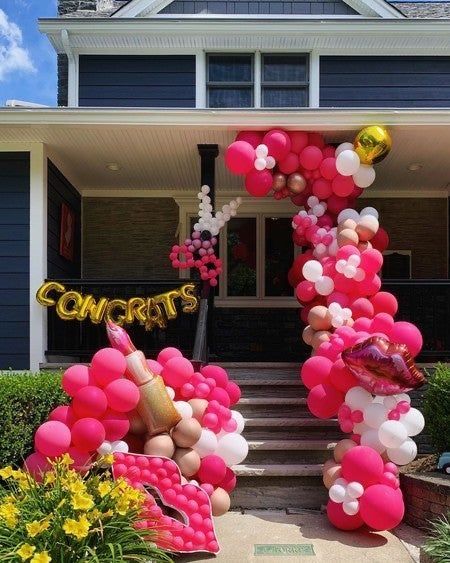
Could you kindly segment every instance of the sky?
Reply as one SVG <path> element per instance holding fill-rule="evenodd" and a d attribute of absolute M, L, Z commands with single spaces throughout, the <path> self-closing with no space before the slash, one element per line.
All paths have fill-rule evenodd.
<path fill-rule="evenodd" d="M 0 106 L 4 106 L 7 99 L 22 100 L 52 106 L 56 106 L 56 55 L 47 38 L 38 31 L 37 22 L 38 17 L 54 17 L 56 13 L 56 0 L 0 0 Z"/>

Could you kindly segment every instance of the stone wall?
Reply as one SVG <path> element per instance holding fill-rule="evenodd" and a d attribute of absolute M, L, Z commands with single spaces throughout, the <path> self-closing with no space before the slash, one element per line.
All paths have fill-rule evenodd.
<path fill-rule="evenodd" d="M 64 15 L 81 10 L 96 10 L 96 0 L 59 0 L 58 5 L 58 15 Z"/>
<path fill-rule="evenodd" d="M 429 530 L 431 521 L 435 520 L 441 516 L 446 515 L 450 509 L 450 479 L 437 473 L 424 473 L 422 474 L 409 474 L 401 475 L 401 485 L 404 497 L 406 511 L 404 521 L 411 526 L 425 530 Z"/>

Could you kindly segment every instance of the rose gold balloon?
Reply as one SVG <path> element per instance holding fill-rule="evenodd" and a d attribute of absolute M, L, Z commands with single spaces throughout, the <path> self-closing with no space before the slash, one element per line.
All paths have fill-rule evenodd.
<path fill-rule="evenodd" d="M 343 457 L 345 453 L 357 445 L 353 440 L 347 439 L 343 439 L 337 443 L 334 449 L 334 459 L 339 463 L 341 462 Z"/>
<path fill-rule="evenodd" d="M 293 173 L 288 176 L 287 182 L 287 186 L 291 194 L 297 195 L 301 193 L 305 190 L 307 183 L 304 177 L 299 173 Z"/>
<path fill-rule="evenodd" d="M 193 410 L 193 417 L 196 419 L 200 422 L 201 422 L 203 415 L 205 411 L 208 406 L 208 402 L 204 399 L 191 399 L 191 400 L 187 402 L 190 404 Z"/>
<path fill-rule="evenodd" d="M 341 464 L 334 466 L 326 470 L 323 475 L 323 482 L 327 489 L 328 489 L 334 484 L 335 480 L 341 477 Z"/>
<path fill-rule="evenodd" d="M 357 246 L 359 242 L 359 238 L 357 233 L 353 230 L 349 229 L 345 229 L 338 233 L 337 238 L 338 246 L 341 247 L 349 245 Z"/>
<path fill-rule="evenodd" d="M 145 424 L 143 420 L 137 411 L 133 410 L 128 416 L 130 421 L 130 431 L 132 434 L 141 435 L 146 433 L 147 429 Z"/>
<path fill-rule="evenodd" d="M 329 459 L 325 461 L 323 466 L 322 473 L 324 473 L 328 470 L 339 465 L 340 464 L 336 463 L 334 459 Z"/>
<path fill-rule="evenodd" d="M 323 342 L 329 342 L 330 340 L 331 333 L 328 331 L 324 330 L 322 331 L 317 331 L 313 337 L 312 340 L 311 345 L 315 351 Z"/>
<path fill-rule="evenodd" d="M 171 458 L 175 451 L 175 445 L 171 437 L 167 434 L 159 434 L 161 435 L 154 436 L 146 440 L 144 446 L 144 454 L 149 455 L 153 455 L 167 457 Z"/>
<path fill-rule="evenodd" d="M 340 223 L 339 224 L 337 230 L 337 231 L 339 234 L 342 230 L 347 229 L 355 230 L 357 223 L 353 220 L 349 218 Z"/>
<path fill-rule="evenodd" d="M 278 172 L 273 175 L 273 180 L 272 189 L 276 192 L 278 192 L 285 188 L 287 180 L 286 175 L 280 172 Z"/>
<path fill-rule="evenodd" d="M 357 247 L 360 252 L 363 252 L 364 250 L 371 249 L 372 247 L 372 245 L 370 241 L 360 241 Z"/>
<path fill-rule="evenodd" d="M 194 445 L 200 438 L 202 428 L 199 422 L 196 419 L 193 418 L 189 419 L 183 419 L 176 425 L 172 431 L 172 437 L 175 443 L 179 447 L 184 448 L 188 448 Z"/>
<path fill-rule="evenodd" d="M 308 325 L 304 329 L 302 333 L 302 337 L 304 342 L 308 345 L 311 345 L 313 337 L 314 337 L 315 333 L 314 329 L 312 329 L 312 327 Z"/>
<path fill-rule="evenodd" d="M 355 230 L 359 237 L 360 241 L 368 241 L 372 239 L 377 232 L 379 228 L 379 223 L 375 216 L 366 215 L 361 218 L 357 225 Z"/>
<path fill-rule="evenodd" d="M 229 494 L 222 488 L 218 487 L 213 493 L 210 498 L 211 505 L 212 509 L 212 514 L 217 517 L 225 514 L 230 508 L 231 503 Z"/>
<path fill-rule="evenodd" d="M 177 448 L 173 456 L 173 460 L 176 462 L 179 467 L 182 474 L 187 477 L 191 477 L 196 474 L 200 467 L 201 460 L 198 454 L 193 450 L 189 448 Z"/>
<path fill-rule="evenodd" d="M 311 327 L 315 330 L 322 331 L 327 330 L 331 328 L 331 316 L 329 312 L 327 307 L 319 305 L 314 307 L 309 311 L 308 316 L 308 322 Z"/>

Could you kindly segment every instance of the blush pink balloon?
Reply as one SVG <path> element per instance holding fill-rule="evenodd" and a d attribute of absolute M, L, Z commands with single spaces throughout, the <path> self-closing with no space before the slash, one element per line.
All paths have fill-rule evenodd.
<path fill-rule="evenodd" d="M 216 485 L 222 481 L 225 477 L 227 468 L 224 460 L 220 457 L 216 455 L 208 455 L 201 460 L 201 464 L 197 474 L 201 482 L 206 482 L 211 484 Z"/>
<path fill-rule="evenodd" d="M 228 169 L 234 174 L 243 175 L 254 169 L 254 162 L 256 158 L 255 148 L 247 142 L 239 140 L 229 145 L 225 153 L 225 163 Z"/>
<path fill-rule="evenodd" d="M 113 348 L 105 348 L 100 350 L 93 356 L 91 364 L 90 371 L 94 378 L 96 383 L 102 387 L 107 386 L 110 382 L 123 376 L 126 370 L 126 361 L 124 356 L 120 351 Z"/>
<path fill-rule="evenodd" d="M 284 131 L 277 129 L 269 131 L 263 138 L 263 143 L 268 147 L 269 155 L 273 156 L 276 160 L 281 161 L 287 156 L 291 149 L 291 140 L 288 134 Z"/>
<path fill-rule="evenodd" d="M 83 387 L 89 385 L 90 378 L 89 374 L 89 370 L 87 366 L 81 365 L 73 365 L 66 370 L 63 375 L 62 380 L 62 386 L 65 392 L 70 396 L 74 396 L 77 391 Z"/>
<path fill-rule="evenodd" d="M 412 357 L 417 356 L 421 350 L 423 345 L 423 339 L 421 333 L 417 327 L 409 322 L 399 321 L 400 322 L 395 322 L 390 332 L 390 340 L 394 342 L 406 345 Z"/>
<path fill-rule="evenodd" d="M 300 162 L 301 166 L 307 170 L 313 170 L 318 169 L 323 159 L 323 155 L 322 152 L 318 146 L 310 145 L 305 147 L 300 154 Z"/>
<path fill-rule="evenodd" d="M 39 426 L 35 434 L 34 441 L 36 450 L 43 455 L 51 458 L 60 456 L 67 452 L 71 441 L 71 431 L 66 425 L 58 421 L 48 421 Z"/>
<path fill-rule="evenodd" d="M 322 356 L 312 356 L 304 362 L 301 368 L 300 376 L 303 383 L 310 390 L 317 385 L 328 382 L 331 369 L 333 364 L 330 359 Z"/>
<path fill-rule="evenodd" d="M 105 395 L 106 395 L 109 407 L 114 410 L 120 412 L 128 412 L 134 409 L 138 404 L 140 397 L 139 388 L 132 382 L 125 379 L 117 379 L 104 388 Z"/>
<path fill-rule="evenodd" d="M 293 131 L 288 133 L 291 141 L 291 151 L 298 154 L 309 144 L 308 134 L 306 132 L 298 131 Z"/>
<path fill-rule="evenodd" d="M 332 181 L 338 174 L 336 166 L 336 159 L 333 157 L 327 157 L 321 162 L 319 170 L 322 175 L 324 179 Z M 331 190 L 331 184 L 330 187 Z"/>
<path fill-rule="evenodd" d="M 200 371 L 202 375 L 206 378 L 210 378 L 214 379 L 218 387 L 226 388 L 229 381 L 227 372 L 222 367 L 214 365 L 207 365 L 202 367 Z"/>
<path fill-rule="evenodd" d="M 343 478 L 349 481 L 356 481 L 362 484 L 364 487 L 368 487 L 379 482 L 384 470 L 384 463 L 379 453 L 370 447 L 366 446 L 357 446 L 346 452 L 343 457 L 341 462 Z"/>
<path fill-rule="evenodd" d="M 256 131 L 242 131 L 238 133 L 234 141 L 244 141 L 248 143 L 256 149 L 257 146 L 263 143 L 263 133 Z"/>
<path fill-rule="evenodd" d="M 234 405 L 238 403 L 241 397 L 241 390 L 239 386 L 234 382 L 230 380 L 227 384 L 225 389 L 230 399 L 230 405 Z"/>
<path fill-rule="evenodd" d="M 381 312 L 389 314 L 393 316 L 397 313 L 398 309 L 398 302 L 394 295 L 388 292 L 381 291 L 376 294 L 370 298 L 370 300 L 374 308 L 374 313 L 381 313 Z"/>
<path fill-rule="evenodd" d="M 105 413 L 101 421 L 105 429 L 105 436 L 106 440 L 110 441 L 114 441 L 121 440 L 127 433 L 129 431 L 130 425 L 129 419 L 126 413 L 117 412 L 110 410 Z"/>
<path fill-rule="evenodd" d="M 88 417 L 99 418 L 103 416 L 106 411 L 108 404 L 107 398 L 104 392 L 98 387 L 90 385 L 79 390 L 74 396 L 72 403 L 72 408 L 74 413 L 77 418 L 83 418 Z"/>
<path fill-rule="evenodd" d="M 338 529 L 345 531 L 349 531 L 356 530 L 363 526 L 364 522 L 359 513 L 350 516 L 346 514 L 343 510 L 343 504 L 334 502 L 330 499 L 327 505 L 327 514 L 328 518 L 332 525 Z"/>
<path fill-rule="evenodd" d="M 307 404 L 310 411 L 316 417 L 323 419 L 327 419 L 337 415 L 339 408 L 344 401 L 344 394 L 331 385 L 326 383 L 317 385 L 310 390 L 307 399 Z"/>
<path fill-rule="evenodd" d="M 72 442 L 75 447 L 82 452 L 91 452 L 96 451 L 105 440 L 106 433 L 103 424 L 96 419 L 87 417 L 76 421 L 71 430 L 72 436 Z"/>
<path fill-rule="evenodd" d="M 248 193 L 254 197 L 265 197 L 270 191 L 272 187 L 273 181 L 273 176 L 271 172 L 267 169 L 263 170 L 259 170 L 253 169 L 246 175 L 245 182 L 245 186 Z"/>
<path fill-rule="evenodd" d="M 364 522 L 371 528 L 378 531 L 390 530 L 399 525 L 403 518 L 405 509 L 402 497 L 390 486 L 383 484 L 374 484 L 366 489 L 359 500 L 360 504 L 360 515 Z"/>
<path fill-rule="evenodd" d="M 151 372 L 157 375 L 160 375 L 162 371 L 163 367 L 160 363 L 156 361 L 151 359 L 147 359 L 146 361 L 149 368 Z"/>
<path fill-rule="evenodd" d="M 55 408 L 49 415 L 49 420 L 62 422 L 64 424 L 68 427 L 71 428 L 76 419 L 73 411 L 71 406 L 66 405 L 62 405 Z"/>
<path fill-rule="evenodd" d="M 278 167 L 281 172 L 288 175 L 298 170 L 299 166 L 299 155 L 291 151 L 284 159 L 278 162 Z"/>
<path fill-rule="evenodd" d="M 167 361 L 172 358 L 177 357 L 183 357 L 181 351 L 180 352 L 177 348 L 171 347 L 166 347 L 159 352 L 157 359 L 157 361 L 160 365 L 164 366 Z"/>
<path fill-rule="evenodd" d="M 340 197 L 345 197 L 349 196 L 352 192 L 354 187 L 354 182 L 352 176 L 343 176 L 340 174 L 336 175 L 332 181 L 332 190 L 334 194 Z"/>

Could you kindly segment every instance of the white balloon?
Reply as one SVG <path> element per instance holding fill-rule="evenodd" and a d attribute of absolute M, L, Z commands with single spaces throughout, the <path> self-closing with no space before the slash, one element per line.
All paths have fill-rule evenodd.
<path fill-rule="evenodd" d="M 170 398 L 173 400 L 175 396 L 175 393 L 174 389 L 168 386 L 166 386 L 166 390 Z"/>
<path fill-rule="evenodd" d="M 388 411 L 395 409 L 396 405 L 397 405 L 397 401 L 395 396 L 386 396 L 384 399 L 383 403 L 385 407 Z"/>
<path fill-rule="evenodd" d="M 339 145 L 338 146 L 335 151 L 335 157 L 339 156 L 343 151 L 348 150 L 352 150 L 354 149 L 354 145 L 352 143 L 348 142 L 344 142 Z"/>
<path fill-rule="evenodd" d="M 377 219 L 379 219 L 379 214 L 377 210 L 373 207 L 365 207 L 360 213 L 360 215 L 361 217 L 365 215 L 371 215 L 375 217 Z"/>
<path fill-rule="evenodd" d="M 415 408 L 411 408 L 407 413 L 401 416 L 400 421 L 405 427 L 407 432 L 408 436 L 415 436 L 420 433 L 423 429 L 425 425 L 425 421 L 423 416 L 421 412 Z"/>
<path fill-rule="evenodd" d="M 316 260 L 309 260 L 303 265 L 302 272 L 304 276 L 308 281 L 315 282 L 322 277 L 323 273 L 323 269 L 321 263 Z"/>
<path fill-rule="evenodd" d="M 274 168 L 276 164 L 276 160 L 271 156 L 267 156 L 266 159 L 266 168 L 271 169 L 273 169 Z"/>
<path fill-rule="evenodd" d="M 245 425 L 245 420 L 241 413 L 237 411 L 233 410 L 231 410 L 231 414 L 233 419 L 235 420 L 237 424 L 237 428 L 235 431 L 236 433 L 241 434 L 244 429 Z"/>
<path fill-rule="evenodd" d="M 321 276 L 315 283 L 315 288 L 318 294 L 326 296 L 326 295 L 330 295 L 333 292 L 334 288 L 334 283 L 333 279 L 327 276 Z"/>
<path fill-rule="evenodd" d="M 257 157 L 259 158 L 263 158 L 265 159 L 268 155 L 268 148 L 265 144 L 261 144 L 257 146 L 255 152 Z"/>
<path fill-rule="evenodd" d="M 348 482 L 346 479 L 342 478 L 338 478 L 334 481 L 333 485 L 341 485 L 347 488 Z"/>
<path fill-rule="evenodd" d="M 266 167 L 266 160 L 263 158 L 257 158 L 254 163 L 254 165 L 255 169 L 260 171 L 265 169 Z"/>
<path fill-rule="evenodd" d="M 370 165 L 360 164 L 359 169 L 352 175 L 355 185 L 361 188 L 366 188 L 370 186 L 375 181 L 376 173 L 374 168 Z"/>
<path fill-rule="evenodd" d="M 339 214 L 337 220 L 338 224 L 342 223 L 348 219 L 350 219 L 356 222 L 358 222 L 360 218 L 359 214 L 356 210 L 351 208 L 349 208 L 342 210 Z"/>
<path fill-rule="evenodd" d="M 378 434 L 378 430 L 371 428 L 361 434 L 360 445 L 370 447 L 379 453 L 383 453 L 387 448 L 380 442 Z"/>
<path fill-rule="evenodd" d="M 364 422 L 360 423 L 354 424 L 353 431 L 354 434 L 358 434 L 362 436 L 364 433 L 371 430 L 371 428 L 367 426 Z"/>
<path fill-rule="evenodd" d="M 336 159 L 336 168 L 338 172 L 344 176 L 350 176 L 356 174 L 359 169 L 360 165 L 360 159 L 357 153 L 352 149 L 346 149 L 339 153 Z"/>
<path fill-rule="evenodd" d="M 218 445 L 217 437 L 211 430 L 207 429 L 202 429 L 200 438 L 197 443 L 192 446 L 192 449 L 197 452 L 201 459 L 202 458 L 215 453 Z"/>
<path fill-rule="evenodd" d="M 365 279 L 366 275 L 365 271 L 361 268 L 357 268 L 355 275 L 353 277 L 354 280 L 360 282 L 358 281 L 362 281 Z"/>
<path fill-rule="evenodd" d="M 248 444 L 244 437 L 236 433 L 230 433 L 222 437 L 218 442 L 216 454 L 224 460 L 227 466 L 232 466 L 240 463 L 247 457 L 248 451 Z"/>
<path fill-rule="evenodd" d="M 378 403 L 383 404 L 386 397 L 387 396 L 380 396 L 378 395 L 374 397 L 373 400 L 374 403 Z"/>
<path fill-rule="evenodd" d="M 350 264 L 348 264 L 344 267 L 343 272 L 343 273 L 345 277 L 350 279 L 354 277 L 355 276 L 357 271 L 356 267 Z"/>
<path fill-rule="evenodd" d="M 356 499 L 362 496 L 364 492 L 364 488 L 362 484 L 358 482 L 354 481 L 353 481 L 348 484 L 346 491 L 347 496 L 351 498 L 352 499 Z"/>
<path fill-rule="evenodd" d="M 201 192 L 204 194 L 208 194 L 210 191 L 210 187 L 207 185 L 203 185 L 201 188 Z"/>
<path fill-rule="evenodd" d="M 97 450 L 97 453 L 100 455 L 106 455 L 112 453 L 112 446 L 110 442 L 108 441 L 104 441 Z"/>
<path fill-rule="evenodd" d="M 125 441 L 119 440 L 111 443 L 112 450 L 113 452 L 126 453 L 129 451 L 129 447 L 127 443 Z"/>
<path fill-rule="evenodd" d="M 174 404 L 176 409 L 182 417 L 184 419 L 188 419 L 193 417 L 193 410 L 191 406 L 188 402 L 182 401 L 175 401 Z"/>
<path fill-rule="evenodd" d="M 411 402 L 411 397 L 406 393 L 402 393 L 395 396 L 397 402 L 404 401 L 408 402 L 409 405 Z"/>
<path fill-rule="evenodd" d="M 350 500 L 352 501 L 347 501 L 343 503 L 343 510 L 347 515 L 351 516 L 357 514 L 359 511 L 359 501 L 357 500 Z"/>
<path fill-rule="evenodd" d="M 417 454 L 417 446 L 412 439 L 408 438 L 400 447 L 396 448 L 387 448 L 387 454 L 390 460 L 394 463 L 398 465 L 405 465 L 409 463 L 414 460 Z"/>
<path fill-rule="evenodd" d="M 329 491 L 329 498 L 334 502 L 338 503 L 342 503 L 345 497 L 346 491 L 345 487 L 341 485 L 337 484 L 333 484 L 330 488 Z"/>
<path fill-rule="evenodd" d="M 398 448 L 406 441 L 408 437 L 406 428 L 401 422 L 393 420 L 388 420 L 380 426 L 378 432 L 378 436 L 381 443 L 387 448 Z"/>
<path fill-rule="evenodd" d="M 345 399 L 345 403 L 353 410 L 364 410 L 364 408 L 372 402 L 372 395 L 362 387 L 357 386 L 350 389 L 346 394 Z"/>
<path fill-rule="evenodd" d="M 364 418 L 365 423 L 372 428 L 377 429 L 387 420 L 388 411 L 383 405 L 377 402 L 372 402 L 372 404 L 367 405 L 363 412 Z"/>

